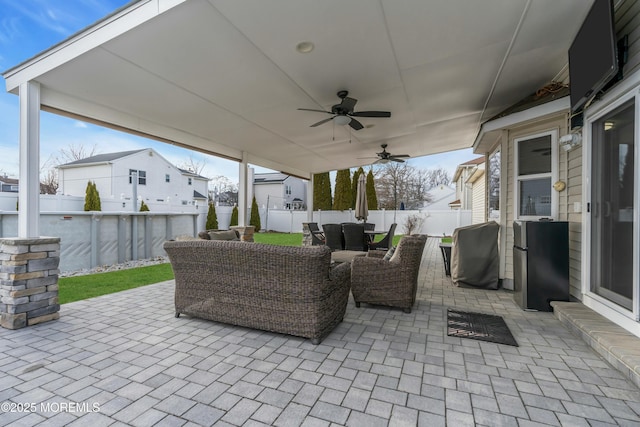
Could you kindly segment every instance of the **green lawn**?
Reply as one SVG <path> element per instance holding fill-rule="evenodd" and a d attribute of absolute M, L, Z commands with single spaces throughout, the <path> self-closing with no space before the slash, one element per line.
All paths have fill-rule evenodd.
<path fill-rule="evenodd" d="M 59 279 L 59 301 L 61 304 L 90 298 L 134 288 L 173 279 L 173 272 L 169 263 L 140 267 L 117 271 L 62 278 Z"/>
<path fill-rule="evenodd" d="M 59 278 L 59 302 L 62 304 L 86 299 L 173 279 L 173 272 L 169 263 L 154 265 L 110 272 Z M 254 233 L 254 242 L 286 246 L 302 246 L 302 233 L 285 233 L 269 232 L 267 233 Z M 392 243 L 396 246 L 402 235 L 395 235 Z M 384 236 L 377 236 L 378 241 Z"/>

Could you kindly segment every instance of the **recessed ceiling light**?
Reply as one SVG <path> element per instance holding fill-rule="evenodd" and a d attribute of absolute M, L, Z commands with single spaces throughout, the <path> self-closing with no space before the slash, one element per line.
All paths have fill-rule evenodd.
<path fill-rule="evenodd" d="M 307 53 L 311 52 L 314 48 L 314 44 L 312 42 L 304 41 L 299 43 L 298 43 L 296 47 L 296 50 L 301 53 Z"/>

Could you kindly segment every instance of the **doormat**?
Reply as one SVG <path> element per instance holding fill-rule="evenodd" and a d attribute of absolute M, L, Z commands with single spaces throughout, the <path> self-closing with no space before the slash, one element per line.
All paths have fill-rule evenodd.
<path fill-rule="evenodd" d="M 453 336 L 463 338 L 467 338 L 514 346 L 518 347 L 518 344 L 501 316 L 447 309 L 447 318 L 448 336 Z"/>

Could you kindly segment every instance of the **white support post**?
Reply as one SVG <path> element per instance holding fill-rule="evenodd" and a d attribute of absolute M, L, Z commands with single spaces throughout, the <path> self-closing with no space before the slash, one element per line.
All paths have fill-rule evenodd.
<path fill-rule="evenodd" d="M 313 192 L 314 184 L 314 176 L 312 173 L 310 178 L 307 183 L 307 222 L 313 222 L 313 213 L 314 207 L 313 203 L 314 197 L 314 190 Z"/>
<path fill-rule="evenodd" d="M 40 139 L 40 85 L 36 82 L 30 81 L 21 84 L 19 90 L 20 129 L 19 142 L 19 184 L 18 237 L 23 238 L 30 238 L 39 237 L 40 233 L 39 226 L 39 214 L 40 210 L 39 199 L 40 188 L 39 173 Z"/>
<path fill-rule="evenodd" d="M 247 214 L 248 204 L 248 162 L 247 164 L 245 153 L 243 153 L 243 158 L 239 165 L 239 177 L 238 200 L 238 226 L 246 226 L 247 224 L 246 218 Z"/>

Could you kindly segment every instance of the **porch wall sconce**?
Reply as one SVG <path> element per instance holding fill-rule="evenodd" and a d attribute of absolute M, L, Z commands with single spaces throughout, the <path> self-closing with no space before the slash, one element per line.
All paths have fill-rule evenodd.
<path fill-rule="evenodd" d="M 582 143 L 582 138 L 580 133 L 571 133 L 560 138 L 559 141 L 561 147 L 566 153 L 576 147 L 580 146 Z"/>

